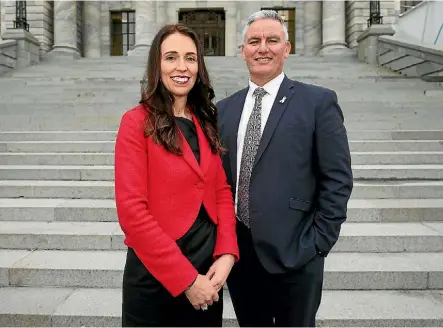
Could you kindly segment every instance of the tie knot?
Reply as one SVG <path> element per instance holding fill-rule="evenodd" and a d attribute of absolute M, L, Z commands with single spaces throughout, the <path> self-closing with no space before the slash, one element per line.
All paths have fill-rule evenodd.
<path fill-rule="evenodd" d="M 261 98 L 267 93 L 265 89 L 261 87 L 259 87 L 254 90 L 253 95 L 258 98 Z"/>

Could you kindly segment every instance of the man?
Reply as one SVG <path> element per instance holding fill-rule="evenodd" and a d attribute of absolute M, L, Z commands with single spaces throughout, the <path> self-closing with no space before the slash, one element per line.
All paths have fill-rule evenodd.
<path fill-rule="evenodd" d="M 324 266 L 324 259 L 338 239 L 341 225 L 346 219 L 348 201 L 353 187 L 350 154 L 346 131 L 343 122 L 343 115 L 334 92 L 328 89 L 291 80 L 283 74 L 283 66 L 291 47 L 283 21 L 275 11 L 263 10 L 252 15 L 245 28 L 242 54 L 250 74 L 250 86 L 218 102 L 220 131 L 224 145 L 228 150 L 223 157 L 223 164 L 235 198 L 237 217 L 237 230 L 240 253 L 240 260 L 233 268 L 227 282 L 237 317 L 240 326 L 315 326 L 315 317 L 321 301 Z"/>

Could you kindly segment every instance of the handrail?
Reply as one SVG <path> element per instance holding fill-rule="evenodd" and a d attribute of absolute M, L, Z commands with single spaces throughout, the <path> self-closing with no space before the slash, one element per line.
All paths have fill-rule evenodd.
<path fill-rule="evenodd" d="M 439 32 L 437 34 L 436 38 L 434 42 L 434 45 L 436 45 L 441 33 L 443 29 L 443 22 L 440 27 Z"/>
<path fill-rule="evenodd" d="M 403 17 L 410 14 L 411 13 L 415 11 L 422 6 L 425 6 L 423 5 L 427 4 L 428 0 L 424 0 L 419 3 L 410 7 L 410 8 L 403 12 L 399 14 L 399 17 Z"/>
<path fill-rule="evenodd" d="M 379 36 L 379 42 L 386 45 L 383 47 L 391 48 L 388 46 L 394 46 L 402 48 L 402 54 L 411 56 L 439 64 L 439 65 L 443 65 L 443 50 L 438 48 L 433 45 L 415 44 L 406 39 L 390 36 Z"/>

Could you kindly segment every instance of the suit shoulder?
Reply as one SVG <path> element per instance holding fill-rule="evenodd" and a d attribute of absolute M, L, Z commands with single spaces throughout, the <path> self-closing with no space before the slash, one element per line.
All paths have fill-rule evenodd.
<path fill-rule="evenodd" d="M 147 114 L 148 110 L 146 106 L 142 104 L 138 104 L 138 105 L 126 110 L 121 117 L 120 126 L 125 125 L 125 126 L 129 126 L 133 128 L 139 127 L 143 127 L 145 123 L 147 116 Z"/>
<path fill-rule="evenodd" d="M 124 112 L 122 116 L 122 120 L 129 120 L 136 121 L 143 120 L 146 118 L 148 110 L 146 106 L 142 104 L 138 104 L 138 105 L 128 109 Z"/>
<path fill-rule="evenodd" d="M 320 99 L 324 98 L 326 96 L 334 96 L 334 98 L 336 94 L 335 91 L 329 88 L 321 86 L 303 82 L 297 81 L 293 81 L 295 86 L 298 88 L 302 89 L 304 94 L 311 96 L 316 98 L 321 97 Z"/>
<path fill-rule="evenodd" d="M 217 102 L 217 107 L 222 108 L 223 108 L 231 101 L 239 96 L 239 94 L 240 94 L 246 90 L 248 88 L 244 88 L 234 93 L 229 96 L 228 96 Z"/>

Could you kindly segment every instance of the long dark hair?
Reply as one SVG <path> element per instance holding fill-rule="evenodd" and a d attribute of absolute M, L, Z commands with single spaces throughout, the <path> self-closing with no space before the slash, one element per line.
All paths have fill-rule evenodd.
<path fill-rule="evenodd" d="M 210 145 L 211 152 L 221 154 L 224 150 L 219 139 L 217 125 L 217 109 L 213 101 L 215 94 L 210 82 L 204 59 L 202 46 L 195 32 L 186 26 L 181 24 L 174 24 L 172 25 L 167 25 L 160 29 L 154 38 L 150 50 L 146 70 L 141 89 L 141 98 L 140 103 L 145 105 L 148 114 L 145 126 L 145 135 L 148 136 L 152 135 L 154 142 L 161 144 L 164 148 L 172 153 L 182 155 L 182 149 L 179 142 L 179 135 L 173 112 L 174 97 L 166 88 L 161 81 L 161 45 L 164 39 L 171 34 L 178 33 L 190 37 L 194 42 L 197 49 L 198 71 L 197 80 L 187 96 L 187 105 L 191 107 L 193 113 L 198 120 Z"/>

